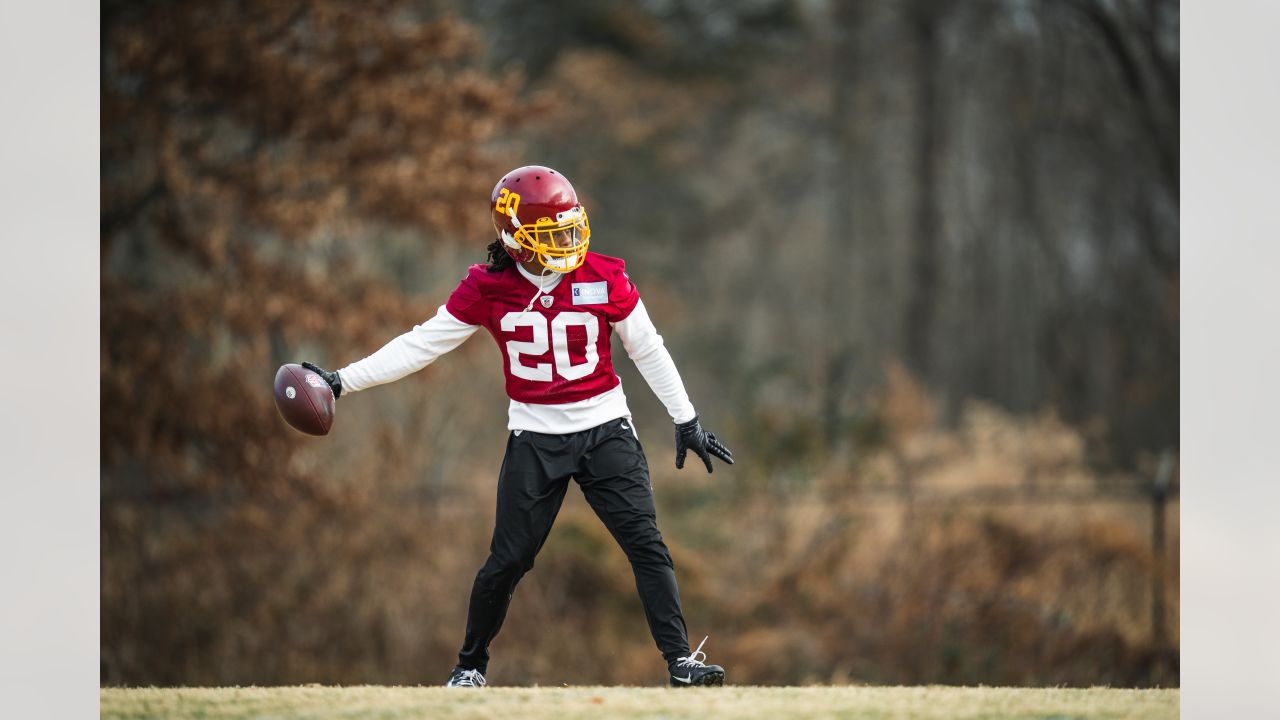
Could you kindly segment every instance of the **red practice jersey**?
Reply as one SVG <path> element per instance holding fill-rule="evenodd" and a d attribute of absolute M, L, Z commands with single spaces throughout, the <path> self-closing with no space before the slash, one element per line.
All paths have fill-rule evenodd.
<path fill-rule="evenodd" d="M 489 272 L 485 265 L 472 265 L 459 286 L 452 293 L 445 306 L 449 314 L 463 322 L 484 327 L 494 339 L 502 355 L 507 394 L 514 401 L 538 404 L 564 404 L 590 399 L 621 384 L 613 369 L 611 354 L 611 324 L 625 319 L 640 301 L 638 292 L 625 273 L 624 261 L 589 251 L 582 266 L 562 276 L 554 289 L 542 295 L 528 312 L 524 311 L 538 290 L 514 265 L 500 272 Z"/>

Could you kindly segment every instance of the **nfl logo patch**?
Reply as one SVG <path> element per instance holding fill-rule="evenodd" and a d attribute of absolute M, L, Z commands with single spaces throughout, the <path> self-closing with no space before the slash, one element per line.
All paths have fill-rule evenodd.
<path fill-rule="evenodd" d="M 543 296 L 539 299 L 541 303 L 544 308 L 550 308 L 553 303 L 553 297 L 549 296 Z"/>

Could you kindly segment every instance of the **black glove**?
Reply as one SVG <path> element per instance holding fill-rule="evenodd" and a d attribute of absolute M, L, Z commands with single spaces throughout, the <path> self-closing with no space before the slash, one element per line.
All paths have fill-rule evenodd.
<path fill-rule="evenodd" d="M 304 362 L 300 364 L 305 368 L 314 372 L 324 380 L 331 388 L 336 399 L 341 395 L 343 388 L 340 376 L 337 371 L 327 371 L 310 362 Z"/>
<path fill-rule="evenodd" d="M 730 464 L 734 463 L 731 451 L 715 438 L 714 434 L 706 432 L 700 425 L 698 417 L 676 425 L 676 469 L 682 469 L 686 458 L 687 451 L 691 450 L 702 459 L 709 473 L 714 472 L 710 456 L 714 455 L 721 460 Z"/>

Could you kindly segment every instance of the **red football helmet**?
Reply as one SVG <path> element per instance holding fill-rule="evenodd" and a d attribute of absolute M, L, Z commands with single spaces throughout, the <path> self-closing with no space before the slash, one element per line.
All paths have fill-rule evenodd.
<path fill-rule="evenodd" d="M 491 210 L 495 229 L 509 255 L 518 262 L 528 262 L 536 257 L 542 266 L 556 272 L 567 273 L 579 267 L 585 260 L 590 234 L 586 211 L 579 202 L 576 193 L 567 178 L 548 167 L 532 165 L 510 171 L 495 185 L 491 197 Z"/>

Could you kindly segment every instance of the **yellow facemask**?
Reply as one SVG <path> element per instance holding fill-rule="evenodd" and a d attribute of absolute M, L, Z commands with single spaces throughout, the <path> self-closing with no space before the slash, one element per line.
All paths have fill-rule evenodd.
<path fill-rule="evenodd" d="M 513 239 L 521 247 L 533 252 L 542 266 L 555 272 L 566 273 L 582 266 L 589 245 L 590 229 L 585 209 L 580 206 L 559 214 L 557 219 L 541 218 L 534 223 L 522 225 L 516 217 L 514 211 L 507 212 L 516 228 Z"/>

